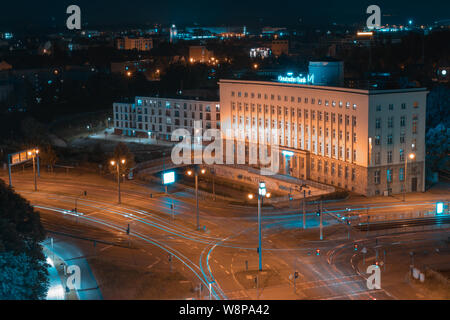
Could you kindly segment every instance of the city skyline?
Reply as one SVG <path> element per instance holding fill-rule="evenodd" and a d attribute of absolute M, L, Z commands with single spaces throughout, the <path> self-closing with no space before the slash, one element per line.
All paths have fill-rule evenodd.
<path fill-rule="evenodd" d="M 74 3 L 70 1 L 63 1 L 50 5 L 49 1 L 35 2 L 27 1 L 19 3 L 14 2 L 4 3 L 0 12 L 0 27 L 26 28 L 31 26 L 45 28 L 64 28 L 67 16 L 65 12 L 67 7 L 72 4 L 80 6 L 82 13 L 83 28 L 103 26 L 168 24 L 191 25 L 245 25 L 252 27 L 267 25 L 300 26 L 311 26 L 326 25 L 335 23 L 348 25 L 364 23 L 367 18 L 366 9 L 374 1 L 350 1 L 340 2 L 328 1 L 317 3 L 292 2 L 281 6 L 275 6 L 269 1 L 253 1 L 242 3 L 232 2 L 228 5 L 222 6 L 212 4 L 206 1 L 187 2 L 176 0 L 166 3 L 140 1 L 136 0 L 111 4 L 81 0 Z M 425 4 L 421 1 L 379 1 L 375 4 L 381 7 L 382 19 L 382 24 L 406 23 L 410 20 L 418 24 L 429 24 L 437 21 L 450 19 L 446 14 L 450 11 L 450 4 L 440 1 L 433 0 Z"/>

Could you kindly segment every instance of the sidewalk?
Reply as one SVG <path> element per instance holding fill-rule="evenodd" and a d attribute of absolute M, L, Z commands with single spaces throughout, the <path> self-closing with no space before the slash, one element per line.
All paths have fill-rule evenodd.
<path fill-rule="evenodd" d="M 57 300 L 62 299 L 71 300 L 75 299 L 84 300 L 102 300 L 103 298 L 97 282 L 83 253 L 75 246 L 68 242 L 53 237 L 53 242 L 50 237 L 43 242 L 43 246 L 48 253 L 47 257 L 49 262 L 53 262 L 53 267 L 49 268 L 52 288 L 48 291 L 55 297 L 52 298 Z M 78 266 L 80 269 L 80 287 L 75 290 L 66 291 L 66 284 L 68 276 L 64 274 L 64 267 L 69 267 L 72 266 Z M 63 291 L 61 295 L 61 288 L 63 288 Z M 58 282 L 58 276 L 59 278 L 59 285 Z"/>

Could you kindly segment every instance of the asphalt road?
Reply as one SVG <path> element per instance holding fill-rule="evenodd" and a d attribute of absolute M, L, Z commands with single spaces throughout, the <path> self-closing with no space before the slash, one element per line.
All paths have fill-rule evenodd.
<path fill-rule="evenodd" d="M 148 252 L 157 247 L 165 253 L 157 259 L 166 260 L 172 257 L 172 267 L 183 273 L 195 284 L 203 284 L 203 297 L 208 297 L 210 283 L 212 299 L 389 299 L 402 298 L 401 292 L 391 293 L 392 289 L 372 290 L 367 289 L 365 276 L 354 263 L 356 257 L 353 248 L 354 242 L 372 241 L 368 234 L 351 228 L 351 240 L 347 239 L 348 228 L 339 223 L 330 215 L 324 216 L 326 235 L 325 240 L 319 242 L 317 234 L 318 219 L 315 213 L 317 205 L 307 206 L 307 231 L 301 231 L 301 216 L 298 210 L 293 208 L 277 209 L 263 208 L 263 271 L 254 282 L 258 265 L 256 208 L 237 207 L 217 202 L 201 201 L 200 212 L 201 231 L 196 230 L 195 202 L 191 195 L 181 190 L 170 195 L 164 194 L 161 187 L 153 185 L 147 186 L 128 181 L 122 184 L 122 204 L 117 204 L 117 191 L 114 181 L 88 174 L 52 174 L 42 173 L 37 192 L 33 191 L 32 176 L 28 172 L 14 175 L 15 190 L 29 200 L 41 213 L 47 228 L 80 235 L 80 230 L 52 222 L 52 217 L 63 216 L 68 221 L 95 225 L 111 232 L 116 242 L 132 241 Z M 350 208 L 355 216 L 367 214 L 367 206 L 371 215 L 379 215 L 394 212 L 405 212 L 420 207 L 426 210 L 433 207 L 435 199 L 422 199 L 405 203 L 397 201 L 369 203 L 363 198 L 360 203 L 354 202 L 324 204 L 327 210 L 336 214 L 340 212 L 348 215 Z M 104 233 L 89 234 L 90 238 L 103 239 Z M 299 276 L 294 285 L 293 272 L 298 271 Z M 77 201 L 77 213 L 73 212 Z M 125 233 L 129 225 L 130 234 Z M 401 288 L 403 284 L 391 288 Z M 8 177 L 2 176 L 6 183 Z M 82 194 L 87 191 L 87 198 Z M 315 254 L 320 248 L 320 255 Z M 429 232 L 443 232 L 439 230 Z"/>

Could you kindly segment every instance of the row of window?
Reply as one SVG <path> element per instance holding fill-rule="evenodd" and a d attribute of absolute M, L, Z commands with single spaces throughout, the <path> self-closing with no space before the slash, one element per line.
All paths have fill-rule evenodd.
<path fill-rule="evenodd" d="M 386 182 L 389 183 L 393 183 L 394 169 L 388 168 L 390 169 L 386 169 Z M 381 170 L 376 170 L 374 173 L 374 184 L 380 184 L 381 182 Z M 403 182 L 405 178 L 405 168 L 399 168 L 398 171 L 398 181 Z M 416 174 L 415 169 L 413 166 L 411 174 L 415 175 Z"/>
<path fill-rule="evenodd" d="M 388 110 L 391 111 L 395 110 L 394 109 L 394 104 L 389 104 L 388 106 Z M 382 106 L 381 105 L 377 105 L 376 107 L 376 111 L 379 112 L 383 111 L 382 110 Z M 406 103 L 401 103 L 401 108 L 402 110 L 406 110 L 407 106 Z M 414 108 L 419 108 L 419 106 L 418 102 L 414 102 L 413 105 Z"/>
<path fill-rule="evenodd" d="M 412 120 L 412 133 L 416 135 L 418 128 L 418 115 L 413 115 Z M 387 127 L 391 129 L 394 128 L 394 117 L 388 117 L 387 122 Z M 376 118 L 375 121 L 375 128 L 380 130 L 382 126 L 382 122 L 381 118 Z M 405 127 L 406 125 L 406 116 L 402 116 L 401 115 L 399 125 L 400 123 L 400 127 Z"/>
<path fill-rule="evenodd" d="M 181 109 L 181 103 L 167 101 L 163 104 L 161 100 L 149 100 L 137 99 L 137 105 L 140 106 L 147 106 L 155 108 L 158 107 L 160 108 L 164 106 L 167 109 L 171 109 L 173 105 L 174 109 Z M 186 102 L 182 104 L 184 110 L 195 111 L 203 111 L 203 103 L 198 103 L 200 104 L 194 103 L 194 104 Z M 216 112 L 220 112 L 220 104 L 216 103 L 215 104 L 213 103 L 211 108 L 211 104 L 206 104 L 205 106 L 205 110 L 206 112 L 210 112 L 215 110 Z"/>
<path fill-rule="evenodd" d="M 159 128 L 158 132 L 162 133 L 164 132 L 162 123 L 158 127 L 154 124 L 151 125 L 139 123 L 137 126 L 133 126 L 127 122 L 116 121 L 116 128 L 120 128 L 133 129 L 149 131 L 151 127 L 151 131 L 157 131 Z M 179 128 L 182 128 L 193 131 L 193 125 L 192 120 L 189 124 L 186 119 L 184 122 L 184 127 L 181 127 L 179 121 L 176 121 L 173 128 L 175 130 Z M 211 122 L 207 122 L 201 125 L 203 129 L 211 129 L 213 126 Z M 165 133 L 172 133 L 172 127 L 169 125 L 165 127 Z M 221 123 L 216 121 L 215 128 L 217 129 L 221 129 Z"/>
<path fill-rule="evenodd" d="M 270 100 L 274 100 L 295 103 L 295 102 L 300 103 L 309 104 L 307 103 L 313 104 L 323 105 L 328 106 L 331 104 L 331 106 L 335 107 L 338 105 L 341 109 L 344 105 L 344 102 L 340 101 L 335 101 L 325 100 L 313 98 L 303 97 L 305 98 L 290 96 L 291 97 L 272 94 L 270 94 Z M 248 97 L 253 98 L 257 97 L 257 99 L 262 99 L 264 96 L 264 100 L 269 100 L 269 94 L 254 93 L 240 92 L 231 91 L 231 97 L 236 97 L 234 96 L 248 98 Z M 349 102 L 345 102 L 345 107 L 349 110 L 351 106 L 353 110 L 357 110 L 357 105 Z"/>
<path fill-rule="evenodd" d="M 376 146 L 380 146 L 382 143 L 382 139 L 380 135 L 376 135 L 374 139 L 374 142 Z M 386 144 L 388 145 L 392 145 L 393 143 L 393 136 L 392 134 L 388 134 L 386 138 Z M 404 132 L 401 132 L 399 138 L 399 142 L 402 144 L 404 144 L 406 140 Z M 416 141 L 416 139 L 413 139 L 413 141 Z M 412 144 L 415 145 L 415 142 Z"/>
<path fill-rule="evenodd" d="M 332 177 L 333 176 L 338 175 L 336 176 L 340 178 L 343 177 L 346 179 L 350 178 L 349 177 L 350 169 L 348 166 L 344 166 L 339 164 L 337 165 L 333 162 L 332 161 L 330 167 L 327 160 L 323 161 L 319 159 L 317 161 L 317 165 L 316 167 L 316 162 L 314 158 L 312 158 L 311 161 L 311 171 L 317 171 L 318 173 L 322 173 L 322 169 L 324 174 L 330 173 Z M 351 172 L 351 179 L 353 182 L 356 178 L 356 169 L 352 167 Z M 323 167 L 322 168 L 322 163 L 323 163 Z"/>
<path fill-rule="evenodd" d="M 339 114 L 319 111 L 299 108 L 298 109 L 290 108 L 290 113 L 292 118 L 299 117 L 297 118 L 302 118 L 302 109 L 304 119 L 309 119 L 310 114 L 312 120 L 316 120 L 316 114 L 318 120 L 327 122 L 331 120 L 332 123 L 336 123 L 336 119 L 338 119 L 339 124 L 343 124 L 344 114 Z M 284 110 L 284 114 L 287 118 L 289 115 L 289 108 L 287 107 L 276 106 L 271 105 L 270 110 L 272 115 L 275 115 L 276 112 L 279 117 L 283 114 L 283 108 Z M 263 107 L 267 117 L 269 114 L 269 105 L 256 104 L 259 113 L 262 113 Z M 232 111 L 243 111 L 242 104 L 237 102 L 237 109 L 236 106 L 236 102 L 231 102 Z M 350 116 L 345 114 L 345 121 L 348 126 L 350 122 Z M 244 110 L 249 113 L 249 105 L 246 103 L 244 103 Z M 356 127 L 356 117 L 352 115 L 352 124 Z M 251 104 L 251 111 L 255 113 L 255 104 Z"/>
<path fill-rule="evenodd" d="M 139 115 L 132 117 L 133 113 L 129 118 L 129 114 L 124 114 L 116 113 L 115 115 L 115 119 L 120 120 L 137 120 L 138 122 L 142 122 L 144 118 L 144 122 L 148 122 L 148 119 L 150 119 L 150 122 L 155 122 L 156 124 L 156 118 L 158 117 L 151 117 Z M 203 120 L 203 113 L 200 113 L 198 117 L 197 118 L 194 112 L 190 113 L 184 112 L 183 117 L 184 118 L 188 118 L 200 120 Z M 169 112 L 168 114 L 166 111 L 166 117 L 170 117 L 179 118 L 180 114 L 177 110 L 173 115 Z M 211 115 L 210 113 L 206 113 L 205 116 L 205 120 L 214 120 Z M 215 117 L 215 121 L 220 121 L 220 115 L 218 112 Z M 162 116 L 162 113 L 159 113 L 159 116 Z M 159 117 L 160 121 L 161 124 L 161 117 Z M 153 111 L 151 115 L 154 115 Z M 154 121 L 151 119 L 155 119 Z"/>

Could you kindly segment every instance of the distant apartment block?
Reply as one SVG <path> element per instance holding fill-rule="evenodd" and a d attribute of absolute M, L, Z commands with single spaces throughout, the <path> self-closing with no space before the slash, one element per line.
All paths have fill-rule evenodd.
<path fill-rule="evenodd" d="M 119 50 L 129 50 L 146 51 L 150 51 L 153 47 L 153 39 L 151 38 L 147 38 L 141 37 L 135 38 L 126 37 L 122 38 L 117 38 L 116 41 L 116 48 Z"/>
<path fill-rule="evenodd" d="M 273 55 L 275 56 L 279 56 L 283 54 L 288 55 L 289 53 L 289 41 L 287 40 L 272 40 L 271 49 Z"/>

